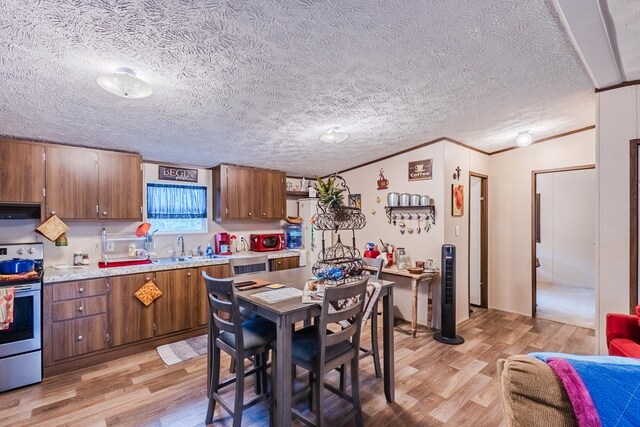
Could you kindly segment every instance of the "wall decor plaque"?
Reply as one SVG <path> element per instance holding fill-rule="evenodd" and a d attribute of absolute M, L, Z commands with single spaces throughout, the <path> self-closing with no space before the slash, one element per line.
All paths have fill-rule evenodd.
<path fill-rule="evenodd" d="M 427 159 L 425 160 L 413 161 L 408 163 L 408 181 L 427 180 L 432 180 L 432 167 L 433 159 Z"/>
<path fill-rule="evenodd" d="M 190 182 L 198 182 L 198 170 L 165 166 L 159 166 L 158 179 L 163 180 L 177 181 Z"/>

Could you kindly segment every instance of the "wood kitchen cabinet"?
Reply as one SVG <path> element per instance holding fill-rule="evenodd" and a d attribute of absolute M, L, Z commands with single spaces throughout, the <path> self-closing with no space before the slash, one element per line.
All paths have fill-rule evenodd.
<path fill-rule="evenodd" d="M 257 219 L 273 220 L 284 219 L 286 210 L 285 174 L 282 172 L 227 165 L 223 165 L 213 168 L 214 198 L 214 216 L 217 221 Z"/>
<path fill-rule="evenodd" d="M 135 154 L 111 152 L 81 148 L 49 145 L 46 149 L 46 213 L 55 212 L 60 218 L 73 219 L 121 219 L 142 220 L 142 184 L 141 157 Z"/>
<path fill-rule="evenodd" d="M 104 349 L 108 346 L 107 301 L 108 283 L 106 279 L 94 279 L 65 283 L 58 283 L 44 287 L 43 296 L 44 300 L 43 309 L 43 327 L 45 364 L 70 358 Z"/>
<path fill-rule="evenodd" d="M 154 279 L 154 273 L 141 273 L 132 275 L 109 277 L 109 304 L 111 345 L 116 346 L 148 339 L 154 337 L 154 308 L 153 303 L 148 307 L 141 303 L 133 294 L 147 282 Z"/>
<path fill-rule="evenodd" d="M 295 268 L 299 268 L 299 260 L 300 260 L 299 256 L 293 256 L 289 257 L 270 259 L 270 271 L 277 271 Z"/>
<path fill-rule="evenodd" d="M 220 265 L 216 265 L 206 266 L 194 269 L 197 273 L 194 282 L 196 288 L 197 298 L 197 306 L 196 325 L 199 326 L 207 325 L 209 317 L 209 306 L 208 297 L 204 283 L 204 279 L 202 276 L 202 272 L 206 272 L 210 277 L 217 278 L 225 278 L 230 277 L 230 268 L 229 264 L 224 264 Z"/>
<path fill-rule="evenodd" d="M 195 320 L 196 294 L 193 282 L 195 269 L 183 269 L 162 271 L 156 272 L 154 282 L 158 288 L 162 291 L 162 296 L 157 299 L 152 303 L 155 314 L 155 335 L 158 336 L 192 328 Z"/>
<path fill-rule="evenodd" d="M 45 150 L 42 145 L 31 143 L 0 140 L 0 186 L 0 202 L 29 203 L 40 203 L 44 201 L 45 175 L 44 168 Z"/>
<path fill-rule="evenodd" d="M 98 155 L 98 175 L 99 197 L 98 203 L 99 209 L 98 215 L 100 219 L 121 219 L 142 220 L 142 167 L 142 161 L 140 155 L 100 151 Z"/>

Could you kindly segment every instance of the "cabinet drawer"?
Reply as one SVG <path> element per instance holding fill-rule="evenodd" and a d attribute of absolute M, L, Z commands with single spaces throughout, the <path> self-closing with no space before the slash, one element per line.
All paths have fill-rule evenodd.
<path fill-rule="evenodd" d="M 52 316 L 54 322 L 84 317 L 99 314 L 106 313 L 106 295 L 72 300 L 55 303 L 52 306 Z"/>
<path fill-rule="evenodd" d="M 53 301 L 59 301 L 107 294 L 107 283 L 106 279 L 99 279 L 97 280 L 92 280 L 80 281 L 56 284 L 53 285 Z"/>
<path fill-rule="evenodd" d="M 106 348 L 106 328 L 107 324 L 106 319 L 106 314 L 99 315 L 68 321 L 53 323 L 52 328 L 53 336 L 55 340 L 52 345 L 53 349 L 53 360 L 59 360 L 99 350 Z"/>

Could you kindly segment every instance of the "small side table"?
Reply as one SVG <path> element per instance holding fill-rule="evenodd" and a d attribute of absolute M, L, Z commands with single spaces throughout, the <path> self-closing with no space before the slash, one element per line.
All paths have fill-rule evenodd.
<path fill-rule="evenodd" d="M 400 270 L 395 266 L 387 268 L 383 268 L 382 273 L 397 276 L 406 277 L 411 279 L 412 293 L 412 320 L 411 325 L 412 335 L 415 339 L 417 331 L 417 319 L 418 297 L 418 288 L 419 284 L 424 283 L 428 285 L 427 318 L 427 325 L 432 328 L 436 325 L 433 318 L 433 296 L 434 292 L 433 287 L 438 284 L 434 280 L 440 273 L 436 270 L 425 270 L 424 272 L 417 274 L 413 274 L 405 270 Z M 365 266 L 365 269 L 375 272 L 375 268 L 370 266 Z M 431 301 L 431 307 L 429 307 L 429 301 Z"/>

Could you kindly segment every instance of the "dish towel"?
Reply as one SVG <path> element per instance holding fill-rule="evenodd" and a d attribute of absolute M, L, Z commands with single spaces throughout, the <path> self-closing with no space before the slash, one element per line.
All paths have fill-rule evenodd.
<path fill-rule="evenodd" d="M 0 288 L 0 330 L 8 330 L 10 326 L 14 319 L 14 287 L 8 287 L 6 288 Z"/>

